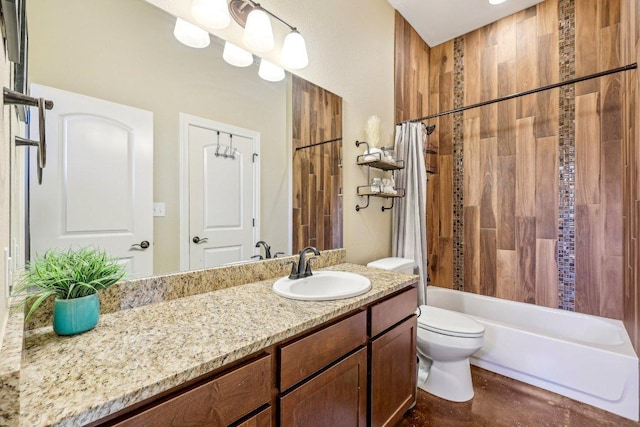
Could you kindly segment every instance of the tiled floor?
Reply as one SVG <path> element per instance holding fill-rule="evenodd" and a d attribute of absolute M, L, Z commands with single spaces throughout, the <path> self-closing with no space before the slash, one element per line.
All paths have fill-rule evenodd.
<path fill-rule="evenodd" d="M 408 412 L 397 427 L 418 426 L 451 427 L 504 427 L 508 426 L 529 427 L 547 426 L 588 427 L 640 427 L 640 424 L 533 386 L 478 368 L 472 367 L 475 396 L 470 402 L 458 403 L 446 401 L 433 396 L 419 389 L 416 407 Z"/>

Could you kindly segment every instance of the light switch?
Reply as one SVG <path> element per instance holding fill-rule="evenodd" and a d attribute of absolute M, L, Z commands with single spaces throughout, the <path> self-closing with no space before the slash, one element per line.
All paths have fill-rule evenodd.
<path fill-rule="evenodd" d="M 164 217 L 166 216 L 165 211 L 165 203 L 159 202 L 161 203 L 154 203 L 153 206 L 153 216 L 156 217 Z"/>

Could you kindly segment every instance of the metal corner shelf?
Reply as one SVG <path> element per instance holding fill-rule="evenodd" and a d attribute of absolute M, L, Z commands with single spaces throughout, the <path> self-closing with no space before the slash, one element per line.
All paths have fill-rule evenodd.
<path fill-rule="evenodd" d="M 357 166 L 367 166 L 367 182 L 371 182 L 370 172 L 370 168 L 372 168 L 384 171 L 389 171 L 393 174 L 397 170 L 403 170 L 405 166 L 404 160 L 397 160 L 393 162 L 383 159 L 382 153 L 375 153 L 358 155 L 356 159 Z M 405 188 L 395 188 L 396 193 L 387 192 L 373 191 L 371 185 L 368 184 L 357 187 L 357 195 L 360 197 L 367 197 L 366 205 L 362 206 L 360 204 L 356 205 L 356 212 L 369 207 L 370 197 L 375 197 L 387 199 L 391 199 L 391 206 L 388 207 L 382 206 L 382 212 L 394 208 L 394 200 L 397 198 L 405 197 Z M 356 141 L 357 148 L 364 143 L 367 147 L 366 154 L 371 150 L 368 143 L 364 141 Z"/>

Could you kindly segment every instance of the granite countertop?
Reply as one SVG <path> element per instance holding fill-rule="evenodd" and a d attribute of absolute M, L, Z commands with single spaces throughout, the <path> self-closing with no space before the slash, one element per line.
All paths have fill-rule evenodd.
<path fill-rule="evenodd" d="M 49 326 L 26 332 L 20 382 L 20 425 L 29 426 L 59 425 L 74 426 L 97 420 L 204 374 L 385 296 L 414 283 L 416 276 L 374 269 L 352 264 L 340 264 L 326 269 L 354 272 L 368 277 L 372 283 L 372 290 L 360 296 L 342 300 L 317 302 L 291 300 L 276 295 L 271 289 L 275 279 L 266 280 L 102 315 L 98 326 L 92 331 L 73 337 L 58 337 Z"/>

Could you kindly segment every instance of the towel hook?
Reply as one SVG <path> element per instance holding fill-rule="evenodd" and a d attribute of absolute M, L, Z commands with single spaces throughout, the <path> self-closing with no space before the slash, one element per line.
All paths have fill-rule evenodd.
<path fill-rule="evenodd" d="M 220 131 L 217 131 L 217 144 L 215 154 L 216 157 L 219 157 L 220 155 L 219 151 L 220 149 Z"/>
<path fill-rule="evenodd" d="M 230 134 L 230 145 L 229 149 L 230 153 L 229 157 L 233 160 L 235 160 L 235 152 L 233 146 L 233 134 Z"/>
<path fill-rule="evenodd" d="M 39 98 L 36 100 L 38 109 L 39 140 L 36 141 L 17 136 L 14 139 L 16 146 L 33 146 L 37 147 L 38 158 L 37 163 L 37 174 L 38 182 L 41 186 L 43 177 L 43 169 L 46 165 L 46 140 L 45 117 L 45 111 L 47 107 L 47 101 L 43 98 Z"/>

